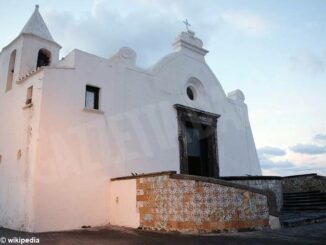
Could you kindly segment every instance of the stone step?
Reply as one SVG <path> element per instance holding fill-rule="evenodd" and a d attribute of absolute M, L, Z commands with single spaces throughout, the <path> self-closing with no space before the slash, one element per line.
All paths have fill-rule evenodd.
<path fill-rule="evenodd" d="M 283 196 L 283 206 L 281 210 L 283 212 L 294 212 L 307 211 L 307 212 L 311 211 L 315 211 L 317 212 L 326 210 L 326 193 L 322 193 L 319 191 L 310 191 L 308 192 L 304 192 L 284 193 Z"/>
<path fill-rule="evenodd" d="M 310 207 L 319 206 L 325 206 L 326 208 L 326 202 L 319 202 L 313 203 L 309 202 L 311 203 L 292 203 L 288 204 L 288 203 L 283 205 L 284 209 L 286 207 L 304 207 L 309 206 L 307 207 L 312 206 Z"/>
<path fill-rule="evenodd" d="M 295 216 L 287 217 L 285 216 L 282 220 L 282 215 L 281 218 L 281 225 L 284 227 L 293 227 L 303 225 L 318 223 L 325 222 L 326 220 L 326 214 L 315 214 L 317 215 Z"/>
<path fill-rule="evenodd" d="M 308 198 L 321 197 L 326 198 L 326 193 L 315 193 L 313 194 L 305 194 L 288 196 L 283 196 L 284 199 L 293 199 L 304 198 Z"/>
<path fill-rule="evenodd" d="M 295 206 L 297 207 L 282 207 L 281 211 L 321 211 L 326 210 L 326 206 L 311 206 L 301 207 Z"/>
<path fill-rule="evenodd" d="M 284 192 L 283 195 L 285 196 L 289 196 L 301 194 L 309 194 L 322 193 L 318 190 L 316 191 L 302 192 Z"/>
<path fill-rule="evenodd" d="M 284 200 L 289 200 L 304 199 L 310 199 L 319 198 L 326 199 L 326 195 L 315 195 L 313 196 L 308 196 L 292 197 L 283 197 Z"/>
<path fill-rule="evenodd" d="M 288 200 L 286 199 L 282 202 L 285 204 L 290 204 L 305 203 L 320 203 L 318 202 L 325 203 L 326 205 L 326 199 L 322 198 L 315 198 L 311 199 L 302 199 Z"/>
<path fill-rule="evenodd" d="M 325 194 L 325 193 L 318 191 L 319 192 L 315 191 L 317 192 L 309 192 L 293 193 L 284 193 L 282 194 L 286 197 L 298 196 L 313 195 Z"/>

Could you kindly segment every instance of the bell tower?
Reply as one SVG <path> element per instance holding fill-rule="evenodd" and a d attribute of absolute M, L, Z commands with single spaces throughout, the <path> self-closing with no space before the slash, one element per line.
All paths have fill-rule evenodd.
<path fill-rule="evenodd" d="M 59 51 L 62 47 L 56 42 L 55 42 L 44 21 L 39 11 L 39 6 L 36 4 L 34 12 L 21 31 L 17 38 L 13 40 L 10 44 L 3 48 L 1 55 L 1 60 L 7 60 L 7 62 L 3 62 L 5 71 L 7 71 L 6 76 L 2 78 L 6 83 L 6 91 L 11 90 L 15 83 L 19 78 L 36 69 L 43 66 L 48 66 L 57 63 L 59 59 Z"/>
<path fill-rule="evenodd" d="M 24 27 L 20 34 L 22 38 L 21 47 L 20 65 L 18 73 L 19 77 L 41 66 L 46 66 L 57 63 L 59 59 L 59 51 L 61 46 L 55 42 L 44 21 L 39 11 L 39 6 L 36 4 L 34 12 Z"/>

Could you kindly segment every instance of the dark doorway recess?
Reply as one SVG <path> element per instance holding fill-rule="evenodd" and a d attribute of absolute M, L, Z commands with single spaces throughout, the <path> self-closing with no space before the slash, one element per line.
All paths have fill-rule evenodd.
<path fill-rule="evenodd" d="M 183 174 L 195 175 L 209 177 L 219 177 L 218 153 L 217 138 L 217 119 L 221 116 L 219 115 L 176 104 L 174 107 L 176 108 L 178 117 L 178 132 L 180 155 L 180 173 Z"/>

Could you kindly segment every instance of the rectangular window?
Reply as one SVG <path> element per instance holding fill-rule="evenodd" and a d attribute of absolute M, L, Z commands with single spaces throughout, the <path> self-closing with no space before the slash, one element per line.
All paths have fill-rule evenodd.
<path fill-rule="evenodd" d="M 27 90 L 26 106 L 27 105 L 32 104 L 33 89 L 33 86 L 30 86 Z"/>
<path fill-rule="evenodd" d="M 100 88 L 88 85 L 86 85 L 85 105 L 85 108 L 90 109 L 94 109 L 98 110 L 99 108 L 99 98 Z"/>

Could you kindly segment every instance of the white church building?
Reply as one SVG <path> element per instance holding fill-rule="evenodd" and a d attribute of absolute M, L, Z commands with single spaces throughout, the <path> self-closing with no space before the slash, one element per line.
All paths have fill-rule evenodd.
<path fill-rule="evenodd" d="M 203 42 L 191 31 L 182 32 L 174 41 L 172 51 L 150 67 L 145 69 L 137 66 L 136 51 L 124 46 L 113 56 L 104 58 L 79 50 L 74 50 L 60 60 L 59 53 L 61 46 L 53 39 L 36 6 L 35 11 L 18 36 L 0 52 L 0 226 L 13 229 L 39 232 L 45 231 L 75 229 L 85 225 L 98 226 L 110 223 L 108 199 L 110 178 L 171 170 L 183 174 L 211 177 L 261 175 L 261 170 L 251 129 L 244 95 L 239 89 L 226 94 L 213 72 L 205 61 L 207 50 L 203 48 Z"/>

